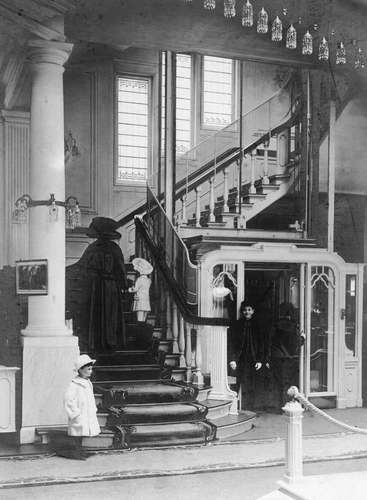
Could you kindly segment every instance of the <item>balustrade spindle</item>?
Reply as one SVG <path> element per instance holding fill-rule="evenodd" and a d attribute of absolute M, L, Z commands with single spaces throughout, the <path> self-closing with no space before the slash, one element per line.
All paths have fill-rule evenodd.
<path fill-rule="evenodd" d="M 185 194 L 181 199 L 182 209 L 182 214 L 181 223 L 183 224 L 187 224 L 186 206 L 186 202 L 187 198 Z"/>
<path fill-rule="evenodd" d="M 201 217 L 200 200 L 201 186 L 199 186 L 195 188 L 196 198 L 196 227 L 201 227 L 200 221 Z"/>
<path fill-rule="evenodd" d="M 185 327 L 185 331 L 186 341 L 185 350 L 186 372 L 186 380 L 187 382 L 191 382 L 192 378 L 192 370 L 193 354 L 192 350 L 191 333 L 191 326 L 192 325 L 188 324 Z"/>
<path fill-rule="evenodd" d="M 288 162 L 289 144 L 289 130 L 287 129 L 277 135 L 277 174 L 283 174 L 285 170 L 286 166 Z"/>
<path fill-rule="evenodd" d="M 176 303 L 173 302 L 172 307 L 172 334 L 173 338 L 172 349 L 172 353 L 176 354 L 179 353 L 178 339 L 179 333 L 178 315 L 178 311 Z"/>
<path fill-rule="evenodd" d="M 180 368 L 184 368 L 186 367 L 185 356 L 185 347 L 186 329 L 186 325 L 182 315 L 180 313 L 179 316 L 179 335 L 178 344 L 180 357 L 179 360 L 179 366 Z"/>
<path fill-rule="evenodd" d="M 172 327 L 172 318 L 171 299 L 168 293 L 166 299 L 166 339 L 168 340 L 172 340 L 173 336 Z"/>
<path fill-rule="evenodd" d="M 196 335 L 196 339 L 195 360 L 195 373 L 194 373 L 192 382 L 196 385 L 203 385 L 204 380 L 203 379 L 202 370 L 201 372 L 202 364 L 202 351 L 201 340 L 200 329 L 195 329 Z"/>
<path fill-rule="evenodd" d="M 269 167 L 268 158 L 269 142 L 265 142 L 267 143 L 264 143 L 264 170 L 263 174 L 262 183 L 266 185 L 270 183 L 269 178 Z"/>
<path fill-rule="evenodd" d="M 228 212 L 229 211 L 228 202 L 228 170 L 226 167 L 223 172 L 224 182 L 224 186 L 223 199 L 224 203 L 223 206 L 223 210 L 224 212 Z"/>
<path fill-rule="evenodd" d="M 210 188 L 209 193 L 209 222 L 215 222 L 215 218 L 214 211 L 215 203 L 214 186 L 215 176 L 209 179 L 209 184 Z"/>
<path fill-rule="evenodd" d="M 251 181 L 249 189 L 249 193 L 252 194 L 256 194 L 255 179 L 255 175 L 257 150 L 256 149 L 251 152 Z"/>

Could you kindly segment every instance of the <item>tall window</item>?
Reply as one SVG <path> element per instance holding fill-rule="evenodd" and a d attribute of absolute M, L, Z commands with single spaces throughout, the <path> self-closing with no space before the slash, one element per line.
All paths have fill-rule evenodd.
<path fill-rule="evenodd" d="M 203 56 L 202 87 L 202 126 L 223 128 L 233 122 L 234 84 L 234 63 L 231 59 L 227 59 L 209 56 Z"/>
<path fill-rule="evenodd" d="M 117 82 L 117 94 L 118 114 L 117 125 L 118 129 L 117 142 L 118 147 L 117 178 L 118 183 L 129 181 L 145 181 L 147 177 L 149 158 L 149 118 L 150 96 L 150 81 L 145 78 L 118 77 Z"/>
<path fill-rule="evenodd" d="M 181 54 L 177 54 L 176 61 L 176 156 L 180 156 L 190 149 L 191 145 L 191 89 L 192 67 L 192 59 L 191 55 Z"/>

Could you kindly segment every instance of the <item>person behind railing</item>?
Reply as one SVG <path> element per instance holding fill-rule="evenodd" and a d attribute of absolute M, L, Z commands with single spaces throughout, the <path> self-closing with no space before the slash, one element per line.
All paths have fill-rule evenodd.
<path fill-rule="evenodd" d="M 300 334 L 296 317 L 296 311 L 291 303 L 282 303 L 279 307 L 279 319 L 274 326 L 272 333 L 271 351 L 272 369 L 275 389 L 278 395 L 278 409 L 287 401 L 287 391 L 290 385 L 294 385 L 298 381 L 299 351 L 304 339 Z"/>
<path fill-rule="evenodd" d="M 145 322 L 147 318 L 148 314 L 151 310 L 150 299 L 150 293 L 149 295 L 152 280 L 149 276 L 153 270 L 153 266 L 146 260 L 142 258 L 135 258 L 132 262 L 134 270 L 136 270 L 139 274 L 138 278 L 136 279 L 135 284 L 128 289 L 129 292 L 134 293 L 133 311 L 136 311 L 137 321 L 140 322 Z"/>
<path fill-rule="evenodd" d="M 256 382 L 259 377 L 259 372 L 264 364 L 265 369 L 270 369 L 270 360 L 265 347 L 265 336 L 262 332 L 255 314 L 255 309 L 251 302 L 243 301 L 240 307 L 240 318 L 233 324 L 229 330 L 229 365 L 230 369 L 236 372 L 237 384 L 237 392 L 242 385 L 243 397 L 243 406 L 247 409 L 254 409 L 256 404 L 255 397 Z"/>

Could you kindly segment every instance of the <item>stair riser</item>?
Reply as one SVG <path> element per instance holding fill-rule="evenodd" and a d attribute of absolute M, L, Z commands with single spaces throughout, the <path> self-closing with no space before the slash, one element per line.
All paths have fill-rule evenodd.
<path fill-rule="evenodd" d="M 227 438 L 250 431 L 253 427 L 255 419 L 251 419 L 244 422 L 243 422 L 229 426 L 217 427 L 216 436 L 219 439 L 223 439 Z M 213 423 L 215 424 L 215 419 Z"/>
<path fill-rule="evenodd" d="M 160 377 L 160 369 L 144 370 L 139 370 L 137 369 L 132 371 L 98 371 L 95 376 L 95 382 L 97 383 L 100 381 L 116 381 L 139 380 L 158 380 Z"/>
<path fill-rule="evenodd" d="M 162 405 L 158 408 L 158 412 L 156 408 L 151 412 L 149 406 L 143 408 L 135 407 L 125 407 L 123 412 L 120 416 L 116 417 L 112 415 L 107 419 L 108 425 L 119 425 L 142 424 L 154 424 L 178 422 L 190 422 L 199 421 L 206 417 L 208 411 L 205 406 L 175 405 L 166 406 Z"/>
<path fill-rule="evenodd" d="M 211 420 L 211 421 L 216 419 L 219 418 L 227 416 L 229 413 L 230 408 L 232 403 L 228 403 L 228 404 L 218 407 L 209 408 L 207 418 Z"/>

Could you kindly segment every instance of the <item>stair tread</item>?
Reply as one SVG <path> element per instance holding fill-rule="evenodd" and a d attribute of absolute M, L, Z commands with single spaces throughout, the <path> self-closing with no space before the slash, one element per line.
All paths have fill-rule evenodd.
<path fill-rule="evenodd" d="M 215 426 L 220 427 L 225 427 L 234 426 L 242 423 L 256 418 L 256 414 L 255 412 L 247 411 L 242 411 L 237 415 L 228 415 L 224 417 L 220 417 L 216 419 L 212 422 Z"/>
<path fill-rule="evenodd" d="M 155 364 L 151 363 L 153 364 L 145 364 L 123 365 L 103 365 L 95 366 L 94 369 L 96 371 L 100 370 L 109 371 L 113 371 L 134 370 L 141 370 L 148 369 L 146 370 L 156 369 L 160 369 L 160 365 L 159 364 Z"/>

